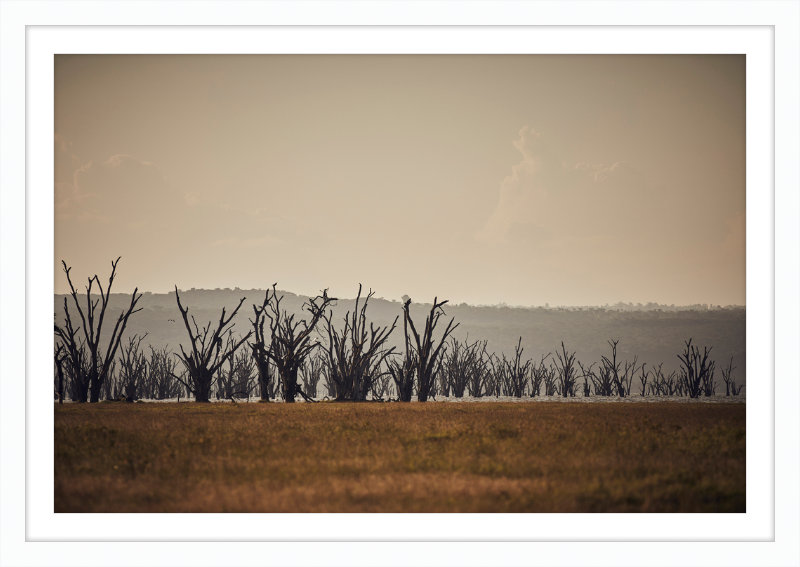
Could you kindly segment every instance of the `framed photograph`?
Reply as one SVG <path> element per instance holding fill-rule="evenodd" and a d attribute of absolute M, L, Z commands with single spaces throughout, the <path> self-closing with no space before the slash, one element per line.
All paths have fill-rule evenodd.
<path fill-rule="evenodd" d="M 800 3 L 684 4 L 434 3 L 402 7 L 393 3 L 205 3 L 192 14 L 175 2 L 131 16 L 130 4 L 111 2 L 88 12 L 77 3 L 3 4 L 3 162 L 3 353 L 3 494 L 4 565 L 62 564 L 70 542 L 85 542 L 86 564 L 142 563 L 237 564 L 274 563 L 674 564 L 688 557 L 700 564 L 796 564 L 799 517 L 796 398 L 798 322 L 798 165 L 798 14 Z"/>

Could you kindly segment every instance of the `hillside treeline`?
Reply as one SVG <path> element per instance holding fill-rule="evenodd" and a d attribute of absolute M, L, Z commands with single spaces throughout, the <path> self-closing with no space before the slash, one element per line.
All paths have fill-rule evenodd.
<path fill-rule="evenodd" d="M 459 340 L 486 340 L 492 353 L 512 355 L 520 336 L 526 354 L 535 359 L 554 351 L 561 341 L 576 353 L 577 358 L 588 363 L 598 363 L 608 349 L 607 340 L 620 340 L 618 348 L 622 355 L 637 355 L 641 361 L 657 364 L 663 361 L 665 370 L 677 370 L 679 365 L 677 355 L 688 338 L 693 338 L 696 344 L 713 345 L 716 359 L 728 361 L 732 356 L 743 381 L 745 376 L 745 331 L 746 311 L 743 307 L 711 310 L 650 311 L 620 311 L 598 307 L 585 307 L 578 310 L 457 305 L 446 304 L 444 310 L 460 324 L 453 334 Z M 131 336 L 148 334 L 143 344 L 159 349 L 166 347 L 176 350 L 187 338 L 176 303 L 175 292 L 159 294 L 144 293 L 138 305 L 142 310 L 129 320 L 123 340 Z M 250 328 L 251 310 L 248 303 L 261 303 L 266 290 L 180 290 L 181 300 L 188 306 L 198 322 L 216 321 L 222 308 L 235 306 L 243 296 L 246 303 L 233 320 L 235 332 L 245 334 Z M 368 321 L 384 327 L 402 312 L 402 302 L 373 298 L 369 302 Z M 279 290 L 287 311 L 300 316 L 306 297 Z M 109 304 L 112 313 L 117 313 L 130 303 L 130 295 L 113 293 Z M 354 308 L 355 299 L 339 299 L 331 309 L 339 319 Z M 422 320 L 431 303 L 411 303 L 412 318 Z M 64 317 L 63 295 L 55 295 L 54 310 L 59 321 Z M 404 345 L 401 333 L 393 333 L 387 344 L 399 349 Z"/>

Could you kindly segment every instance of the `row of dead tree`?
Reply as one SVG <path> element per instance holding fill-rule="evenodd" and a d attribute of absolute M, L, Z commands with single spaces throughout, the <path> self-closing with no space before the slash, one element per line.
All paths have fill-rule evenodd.
<path fill-rule="evenodd" d="M 629 395 L 686 396 L 688 372 L 680 376 L 676 371 L 665 375 L 660 364 L 647 370 L 646 365 L 624 362 L 614 374 L 614 342 L 611 357 L 596 369 L 583 367 L 579 361 L 577 379 L 570 379 L 569 355 L 546 356 L 538 362 L 531 360 L 523 362 L 516 356 L 511 359 L 486 353 L 486 342 L 460 342 L 451 336 L 437 365 L 429 397 L 540 396 L 575 396 L 578 391 L 584 396 L 622 396 Z M 134 336 L 120 348 L 121 353 L 103 384 L 100 400 L 175 399 L 188 398 L 191 392 L 181 383 L 187 381 L 185 368 L 180 374 L 182 382 L 173 377 L 180 362 L 165 348 L 158 350 L 150 347 L 149 355 L 141 346 L 143 337 Z M 217 371 L 211 391 L 211 398 L 239 400 L 264 397 L 271 400 L 282 399 L 281 377 L 271 365 L 264 385 L 259 379 L 254 358 L 247 349 L 242 348 Z M 346 399 L 340 396 L 328 362 L 328 353 L 319 348 L 304 361 L 298 373 L 298 387 L 306 398 L 311 398 Z M 391 361 L 384 361 L 384 366 L 377 369 L 366 381 L 369 386 L 368 397 L 373 400 L 412 399 L 416 393 L 415 383 L 402 399 L 390 371 Z M 693 374 L 699 376 L 698 395 L 715 395 L 717 386 L 711 373 L 699 371 Z M 731 375 L 732 363 L 722 373 L 727 395 L 738 395 L 742 388 Z M 64 396 L 78 401 L 78 380 L 67 370 Z M 60 391 L 56 374 L 56 392 Z M 230 334 L 225 342 L 233 342 Z"/>
<path fill-rule="evenodd" d="M 709 359 L 710 348 L 701 351 L 688 340 L 681 356 L 681 371 L 665 375 L 660 364 L 648 370 L 645 364 L 618 360 L 617 341 L 610 341 L 610 357 L 603 356 L 600 365 L 584 367 L 561 342 L 561 350 L 536 360 L 524 359 L 520 338 L 512 358 L 488 353 L 486 341 L 460 342 L 451 334 L 459 326 L 451 318 L 438 341 L 433 337 L 447 301 L 435 300 L 419 332 L 410 315 L 410 298 L 402 304 L 404 351 L 400 354 L 386 344 L 400 316 L 387 326 L 368 325 L 367 310 L 372 290 L 362 299 L 360 285 L 353 312 L 347 312 L 340 327 L 335 324 L 331 308 L 337 300 L 324 292 L 303 304 L 304 317 L 285 311 L 275 285 L 266 291 L 262 304 L 253 304 L 252 330 L 234 338 L 232 321 L 247 298 L 243 298 L 229 316 L 223 307 L 219 321 L 200 326 L 181 303 L 178 288 L 174 291 L 189 341 L 187 348 L 179 344 L 180 354 L 150 347 L 149 360 L 141 343 L 147 335 L 130 337 L 124 346 L 120 340 L 141 296 L 135 289 L 128 307 L 119 314 L 106 349 L 101 348 L 101 334 L 119 258 L 114 262 L 106 290 L 96 275 L 88 279 L 84 306 L 70 278 L 70 268 L 63 264 L 77 318 L 73 319 L 68 298 L 64 298 L 65 322 L 55 325 L 56 396 L 63 402 L 66 393 L 75 401 L 162 399 L 188 396 L 205 403 L 214 397 L 235 400 L 254 396 L 265 402 L 279 397 L 289 404 L 299 397 L 314 402 L 321 382 L 328 398 L 342 400 L 392 399 L 408 403 L 415 395 L 419 402 L 440 396 L 577 396 L 632 396 L 632 382 L 638 378 L 639 395 L 715 396 L 715 363 Z M 738 395 L 744 385 L 736 386 L 732 362 L 722 372 L 727 395 Z M 91 297 L 96 284 L 99 296 Z"/>

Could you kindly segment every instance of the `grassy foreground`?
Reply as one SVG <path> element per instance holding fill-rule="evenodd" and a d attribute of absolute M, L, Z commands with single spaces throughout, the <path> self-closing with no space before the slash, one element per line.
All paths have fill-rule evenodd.
<path fill-rule="evenodd" d="M 630 404 L 500 403 L 399 403 L 239 404 L 132 404 L 104 403 L 55 406 L 55 512 L 745 512 L 745 404 L 667 403 Z"/>

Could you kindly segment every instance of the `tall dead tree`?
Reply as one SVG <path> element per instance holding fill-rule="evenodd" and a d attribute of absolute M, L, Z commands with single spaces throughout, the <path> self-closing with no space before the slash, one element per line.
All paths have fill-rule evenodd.
<path fill-rule="evenodd" d="M 650 372 L 645 372 L 645 365 L 643 364 L 640 369 L 641 373 L 640 378 L 639 376 L 640 382 L 640 396 L 646 396 L 648 378 L 650 377 Z"/>
<path fill-rule="evenodd" d="M 205 327 L 200 328 L 192 315 L 192 326 L 189 322 L 188 307 L 184 308 L 180 301 L 177 285 L 175 291 L 178 306 L 191 342 L 191 350 L 188 354 L 180 344 L 181 355 L 179 355 L 188 373 L 186 381 L 173 373 L 173 377 L 186 386 L 195 397 L 195 402 L 209 402 L 215 374 L 221 367 L 252 334 L 251 331 L 237 342 L 223 346 L 223 337 L 235 325 L 231 323 L 246 298 L 242 298 L 230 316 L 226 318 L 226 309 L 222 308 L 222 313 L 216 328 L 212 330 L 212 324 L 210 320 Z"/>
<path fill-rule="evenodd" d="M 522 353 L 524 349 L 521 346 L 521 336 L 515 349 L 515 355 L 513 362 L 503 359 L 506 369 L 506 374 L 508 382 L 508 395 L 519 398 L 523 396 L 527 381 L 532 361 L 530 359 L 523 363 L 521 361 Z"/>
<path fill-rule="evenodd" d="M 70 399 L 79 403 L 84 403 L 88 402 L 90 385 L 89 381 L 88 352 L 82 339 L 80 345 L 74 358 L 71 354 L 69 362 L 66 367 L 67 373 L 67 385 Z"/>
<path fill-rule="evenodd" d="M 250 380 L 245 378 L 252 370 L 251 365 L 252 361 L 247 359 L 248 355 L 245 351 L 241 351 L 236 355 L 228 358 L 228 367 L 227 371 L 222 366 L 217 375 L 217 389 L 222 399 L 232 399 L 235 395 L 241 397 L 248 396 L 250 392 L 255 386 L 255 384 L 249 384 Z M 236 342 L 231 328 L 227 334 L 226 339 L 226 349 L 232 348 Z M 241 380 L 246 380 L 244 385 Z"/>
<path fill-rule="evenodd" d="M 180 396 L 180 392 L 182 388 L 179 382 L 173 377 L 178 363 L 166 346 L 159 350 L 157 350 L 150 346 L 151 356 L 148 364 L 149 368 L 148 376 L 149 380 L 150 397 L 161 400 Z"/>
<path fill-rule="evenodd" d="M 496 396 L 507 395 L 506 388 L 507 377 L 506 374 L 505 355 L 501 352 L 502 359 L 494 353 L 488 359 L 490 371 L 487 378 L 487 390 L 490 395 Z"/>
<path fill-rule="evenodd" d="M 435 400 L 435 396 L 440 395 L 439 385 L 441 382 L 441 376 L 443 375 L 442 366 L 442 362 L 448 346 L 445 345 L 442 352 L 438 358 L 434 369 L 432 373 L 431 382 L 431 386 L 429 392 L 429 396 Z"/>
<path fill-rule="evenodd" d="M 556 394 L 556 379 L 558 372 L 555 363 L 551 359 L 549 366 L 544 374 L 545 396 L 552 396 Z"/>
<path fill-rule="evenodd" d="M 614 392 L 614 384 L 611 369 L 605 364 L 601 364 L 596 372 L 593 370 L 592 365 L 585 369 L 581 368 L 584 375 L 589 377 L 594 388 L 594 396 L 612 396 Z"/>
<path fill-rule="evenodd" d="M 433 372 L 436 367 L 437 360 L 448 337 L 460 324 L 453 325 L 454 317 L 448 324 L 438 346 L 434 347 L 433 333 L 441 316 L 445 315 L 442 308 L 448 301 L 437 302 L 438 298 L 435 298 L 423 330 L 422 336 L 417 332 L 410 314 L 410 298 L 403 305 L 404 317 L 404 328 L 406 335 L 406 344 L 408 349 L 409 343 L 409 325 L 415 343 L 410 346 L 415 351 L 416 361 L 416 381 L 418 402 L 426 402 L 431 389 L 433 378 Z"/>
<path fill-rule="evenodd" d="M 495 352 L 487 357 L 487 370 L 485 382 L 485 395 L 494 396 L 500 396 L 504 394 L 505 366 Z"/>
<path fill-rule="evenodd" d="M 253 359 L 249 356 L 245 350 L 241 350 L 236 356 L 236 360 L 234 372 L 234 396 L 244 397 L 245 396 L 249 399 L 252 393 L 258 385 L 258 376 L 256 367 Z"/>
<path fill-rule="evenodd" d="M 733 358 L 732 356 L 730 362 L 727 368 L 722 368 L 722 375 L 726 390 L 726 396 L 731 396 L 731 388 L 730 388 L 732 380 L 732 372 L 737 368 L 732 366 Z"/>
<path fill-rule="evenodd" d="M 400 402 L 410 402 L 413 392 L 415 372 L 417 367 L 416 355 L 407 346 L 402 363 L 395 360 L 387 360 L 388 371 L 394 382 Z"/>
<path fill-rule="evenodd" d="M 69 314 L 67 297 L 64 298 L 65 320 L 63 327 L 54 326 L 55 333 L 59 338 L 67 353 L 67 368 L 68 386 L 72 400 L 81 403 L 87 402 L 90 384 L 86 361 L 87 357 L 85 343 L 76 336 L 81 327 L 74 328 Z"/>
<path fill-rule="evenodd" d="M 732 366 L 733 358 L 731 360 L 727 368 L 723 368 L 722 372 L 724 381 L 726 386 L 726 396 L 732 395 L 737 397 L 744 386 L 744 384 L 737 386 L 735 377 L 733 375 L 733 371 L 737 368 Z"/>
<path fill-rule="evenodd" d="M 114 359 L 129 318 L 133 314 L 142 309 L 135 309 L 136 304 L 142 295 L 137 296 L 138 288 L 134 289 L 129 307 L 121 312 L 117 320 L 106 349 L 102 352 L 100 345 L 103 324 L 107 309 L 113 283 L 116 273 L 116 268 L 120 258 L 112 262 L 112 270 L 108 283 L 108 288 L 104 290 L 98 276 L 89 277 L 86 289 L 86 313 L 81 307 L 78 299 L 78 295 L 71 281 L 70 270 L 62 259 L 62 264 L 71 290 L 71 294 L 81 319 L 88 354 L 88 380 L 91 391 L 89 401 L 94 403 L 99 401 L 101 388 L 108 374 L 111 365 Z M 101 298 L 93 301 L 91 296 L 93 285 L 96 281 Z M 69 311 L 65 315 L 69 319 Z"/>
<path fill-rule="evenodd" d="M 323 369 L 326 361 L 325 356 L 319 349 L 313 356 L 308 358 L 300 369 L 300 375 L 302 383 L 302 387 L 304 392 L 309 398 L 313 398 L 317 397 L 318 386 L 323 374 Z"/>
<path fill-rule="evenodd" d="M 701 355 L 698 347 L 692 345 L 692 338 L 685 345 L 686 349 L 683 355 L 677 355 L 682 364 L 680 371 L 680 380 L 690 398 L 698 398 L 703 392 L 707 396 L 713 395 L 713 389 L 714 383 L 713 381 L 715 362 L 707 360 L 712 349 L 704 347 L 703 355 Z"/>
<path fill-rule="evenodd" d="M 583 392 L 584 397 L 590 397 L 592 386 L 595 386 L 595 395 L 597 395 L 597 385 L 598 378 L 593 368 L 594 367 L 594 363 L 585 368 L 579 361 L 578 365 L 581 370 L 581 377 L 584 379 Z M 591 385 L 589 382 L 591 379 Z"/>
<path fill-rule="evenodd" d="M 643 365 L 637 369 L 638 356 L 634 356 L 633 362 L 629 363 L 626 358 L 624 365 L 624 371 L 620 379 L 621 382 L 625 390 L 626 395 L 630 397 L 632 390 L 631 384 L 636 373 L 643 368 Z"/>
<path fill-rule="evenodd" d="M 408 322 L 404 315 L 404 331 L 405 349 L 402 363 L 389 359 L 387 361 L 388 370 L 394 382 L 400 402 L 410 402 L 412 396 L 414 385 L 414 376 L 418 365 L 416 357 L 409 341 Z M 411 302 L 407 296 L 403 296 L 405 301 Z"/>
<path fill-rule="evenodd" d="M 266 312 L 270 296 L 270 290 L 267 289 L 264 301 L 260 307 L 253 303 L 254 318 L 249 320 L 253 326 L 254 341 L 249 343 L 256 366 L 258 377 L 260 393 L 260 401 L 265 403 L 270 401 L 271 383 L 272 378 L 270 368 L 270 358 L 266 352 L 272 347 L 271 336 L 268 341 L 264 332 L 264 326 L 267 319 Z"/>
<path fill-rule="evenodd" d="M 666 379 L 665 378 L 662 369 L 663 363 L 661 363 L 657 366 L 653 364 L 652 375 L 652 380 L 648 388 L 651 395 L 662 395 L 667 389 Z"/>
<path fill-rule="evenodd" d="M 476 341 L 471 344 L 466 340 L 462 345 L 455 337 L 451 337 L 450 344 L 447 352 L 442 354 L 443 360 L 442 366 L 452 395 L 457 398 L 463 397 L 465 392 L 474 397 L 481 397 L 490 373 L 488 366 L 490 362 L 489 358 L 486 354 L 487 341 Z"/>
<path fill-rule="evenodd" d="M 129 343 L 121 349 L 120 361 L 120 382 L 127 402 L 134 402 L 137 398 L 137 391 L 145 379 L 148 365 L 144 351 L 140 349 L 141 342 L 145 338 L 146 334 L 140 337 L 134 336 L 129 338 Z"/>
<path fill-rule="evenodd" d="M 397 316 L 390 327 L 375 327 L 371 322 L 368 331 L 366 315 L 369 299 L 375 294 L 371 289 L 359 311 L 362 287 L 359 283 L 359 289 L 352 314 L 348 311 L 344 318 L 344 326 L 341 333 L 334 328 L 331 311 L 323 315 L 325 323 L 328 341 L 326 352 L 332 378 L 336 384 L 337 396 L 339 400 L 366 400 L 375 379 L 382 375 L 380 369 L 382 364 L 394 351 L 395 346 L 385 350 L 384 345 L 396 326 Z"/>
<path fill-rule="evenodd" d="M 487 345 L 487 341 L 483 341 L 479 348 L 474 348 L 468 352 L 465 362 L 467 373 L 467 391 L 470 396 L 478 398 L 482 396 L 487 388 L 488 381 L 491 373 L 489 367 L 490 359 L 486 352 Z M 476 342 L 473 346 L 479 344 Z"/>
<path fill-rule="evenodd" d="M 558 376 L 561 390 L 560 394 L 565 398 L 569 396 L 574 397 L 577 376 L 575 358 L 575 352 L 568 354 L 562 341 L 562 353 L 556 351 Z"/>
<path fill-rule="evenodd" d="M 621 362 L 617 362 L 617 346 L 619 341 L 612 340 L 607 342 L 612 348 L 612 359 L 602 356 L 602 367 L 600 370 L 600 389 L 602 393 L 598 393 L 598 395 L 605 396 L 611 396 L 614 389 L 619 397 L 625 397 L 626 393 L 625 385 L 620 378 Z"/>
<path fill-rule="evenodd" d="M 337 299 L 328 297 L 326 288 L 318 297 L 308 299 L 304 306 L 311 316 L 309 321 L 302 319 L 296 322 L 294 314 L 289 314 L 281 308 L 280 303 L 284 296 L 278 298 L 276 292 L 276 284 L 273 284 L 272 293 L 267 295 L 264 314 L 270 321 L 271 340 L 270 348 L 264 350 L 265 355 L 274 363 L 280 376 L 284 403 L 294 403 L 296 394 L 308 398 L 298 384 L 298 372 L 307 356 L 321 344 L 311 340 L 311 335 L 327 309 Z"/>
<path fill-rule="evenodd" d="M 551 355 L 551 352 L 546 355 L 542 355 L 539 365 L 533 364 L 532 365 L 531 375 L 532 373 L 530 395 L 531 397 L 540 396 L 541 387 L 548 374 L 548 370 L 544 363 Z"/>

